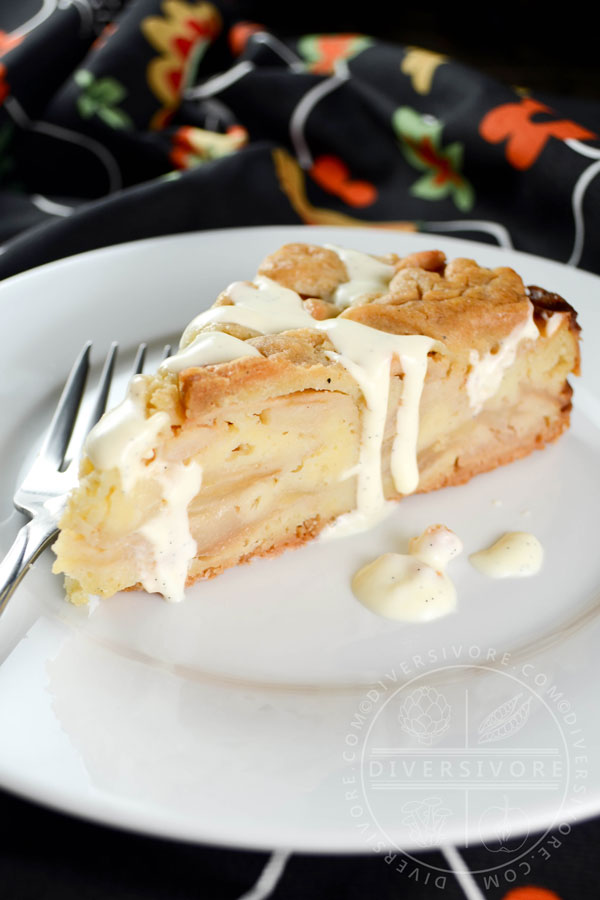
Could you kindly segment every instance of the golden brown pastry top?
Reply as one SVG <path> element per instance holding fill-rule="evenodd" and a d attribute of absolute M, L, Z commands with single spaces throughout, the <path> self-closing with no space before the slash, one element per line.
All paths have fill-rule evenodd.
<path fill-rule="evenodd" d="M 513 269 L 506 267 L 491 269 L 482 267 L 472 260 L 459 258 L 448 262 L 440 250 L 423 251 L 402 257 L 392 254 L 376 257 L 396 269 L 387 291 L 370 295 L 366 300 L 341 312 L 332 304 L 334 290 L 348 278 L 347 269 L 333 250 L 306 244 L 288 244 L 268 256 L 259 267 L 258 274 L 266 276 L 301 295 L 314 318 L 321 319 L 340 314 L 370 327 L 396 334 L 424 334 L 452 345 L 453 349 L 485 350 L 496 341 L 500 341 L 530 314 L 530 302 L 523 281 Z M 313 305 L 308 298 L 315 298 L 321 301 L 318 305 Z M 221 295 L 220 302 L 226 302 L 227 291 Z"/>
<path fill-rule="evenodd" d="M 392 254 L 376 257 L 396 269 L 388 288 L 361 298 L 360 303 L 340 311 L 333 302 L 334 290 L 349 279 L 346 267 L 336 252 L 328 248 L 293 242 L 268 255 L 257 272 L 298 293 L 306 309 L 316 321 L 340 316 L 388 333 L 427 335 L 443 343 L 451 355 L 466 360 L 473 349 L 480 354 L 489 352 L 530 316 L 533 301 L 536 322 L 541 327 L 543 299 L 552 296 L 539 289 L 532 289 L 531 297 L 520 276 L 510 267 L 486 268 L 469 259 L 458 258 L 448 262 L 440 250 L 422 251 L 403 257 Z M 326 335 L 309 329 L 300 329 L 274 335 L 261 335 L 239 326 L 212 323 L 207 329 L 225 331 L 252 344 L 262 354 L 225 363 L 188 369 L 179 374 L 180 397 L 189 417 L 201 416 L 233 403 L 243 403 L 282 391 L 336 389 L 359 394 L 357 385 L 342 366 L 332 361 L 327 354 L 333 348 Z M 574 310 L 559 297 L 545 312 L 546 317 L 553 310 L 568 313 L 569 327 L 576 328 Z M 226 305 L 232 302 L 225 289 L 214 305 Z"/>

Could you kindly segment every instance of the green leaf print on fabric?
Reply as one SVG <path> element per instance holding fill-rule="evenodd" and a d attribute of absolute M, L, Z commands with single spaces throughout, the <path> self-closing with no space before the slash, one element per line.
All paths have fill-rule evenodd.
<path fill-rule="evenodd" d="M 75 72 L 74 79 L 82 90 L 77 99 L 78 112 L 82 118 L 88 119 L 96 115 L 110 127 L 116 129 L 129 129 L 133 127 L 133 122 L 127 113 L 119 108 L 118 104 L 127 96 L 127 92 L 121 83 L 113 77 L 105 77 L 96 79 L 92 73 L 87 70 L 82 69 Z"/>
<path fill-rule="evenodd" d="M 475 194 L 472 186 L 462 173 L 464 150 L 463 144 L 455 142 L 444 148 L 442 144 L 443 123 L 433 117 L 420 114 L 409 107 L 399 107 L 392 116 L 392 125 L 400 142 L 400 146 L 403 154 L 411 166 L 426 173 L 411 186 L 410 190 L 413 195 L 423 199 L 434 201 L 443 199 L 450 196 L 458 209 L 466 213 L 474 206 Z"/>

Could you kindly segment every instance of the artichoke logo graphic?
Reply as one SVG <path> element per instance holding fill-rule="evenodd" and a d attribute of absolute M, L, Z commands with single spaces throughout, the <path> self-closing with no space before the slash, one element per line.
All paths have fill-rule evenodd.
<path fill-rule="evenodd" d="M 398 717 L 402 730 L 419 741 L 423 745 L 430 746 L 446 732 L 450 726 L 451 708 L 442 694 L 432 687 L 423 686 L 417 688 L 411 692 L 400 707 Z"/>

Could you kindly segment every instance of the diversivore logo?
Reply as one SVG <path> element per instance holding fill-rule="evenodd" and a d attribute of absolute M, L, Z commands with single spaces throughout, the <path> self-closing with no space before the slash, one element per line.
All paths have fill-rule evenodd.
<path fill-rule="evenodd" d="M 571 811 L 584 797 L 587 762 L 584 733 L 571 704 L 547 673 L 537 669 L 532 663 L 512 661 L 510 655 L 476 647 L 432 651 L 426 661 L 419 657 L 403 663 L 368 689 L 359 702 L 345 737 L 343 789 L 350 817 L 372 851 L 383 854 L 387 862 L 410 876 L 411 867 L 422 867 L 421 879 L 443 889 L 448 868 L 431 864 L 431 849 L 448 845 L 485 847 L 486 864 L 478 873 L 502 873 L 508 884 L 520 873 L 524 878 L 535 854 L 543 855 L 548 833 L 562 825 L 566 806 Z M 489 884 L 499 883 L 499 875 L 492 875 Z"/>

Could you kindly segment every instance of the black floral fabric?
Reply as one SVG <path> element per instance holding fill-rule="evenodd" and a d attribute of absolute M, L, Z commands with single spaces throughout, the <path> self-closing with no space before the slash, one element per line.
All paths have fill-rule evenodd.
<path fill-rule="evenodd" d="M 155 235 L 229 226 L 296 223 L 375 226 L 466 237 L 521 249 L 600 273 L 598 238 L 600 211 L 600 103 L 550 98 L 501 84 L 442 55 L 417 47 L 396 45 L 361 34 L 301 34 L 284 40 L 262 23 L 248 21 L 249 6 L 218 0 L 24 0 L 18 4 L 3 0 L 0 13 L 0 278 L 54 259 L 97 247 Z"/>
<path fill-rule="evenodd" d="M 363 34 L 301 33 L 284 39 L 264 21 L 252 21 L 251 5 L 219 0 L 0 0 L 0 278 L 82 251 L 145 237 L 203 229 L 278 224 L 364 225 L 459 236 L 535 253 L 600 274 L 600 102 L 548 97 L 496 81 L 445 56 L 420 47 L 402 46 Z M 0 852 L 0 873 L 7 897 L 52 897 L 254 897 L 432 897 L 434 889 L 419 880 L 399 880 L 390 867 L 371 857 L 291 857 L 268 889 L 261 873 L 267 854 L 196 847 L 130 835 L 60 816 L 1 793 L 0 806 L 9 825 Z M 553 853 L 519 872 L 519 881 L 479 887 L 491 900 L 559 900 L 595 895 L 598 874 L 589 861 L 598 840 L 598 820 L 573 828 L 562 855 Z M 443 897 L 458 898 L 465 892 L 457 880 L 448 878 Z M 478 848 L 471 848 L 464 858 L 476 869 Z M 44 850 L 30 836 L 44 835 Z"/>

